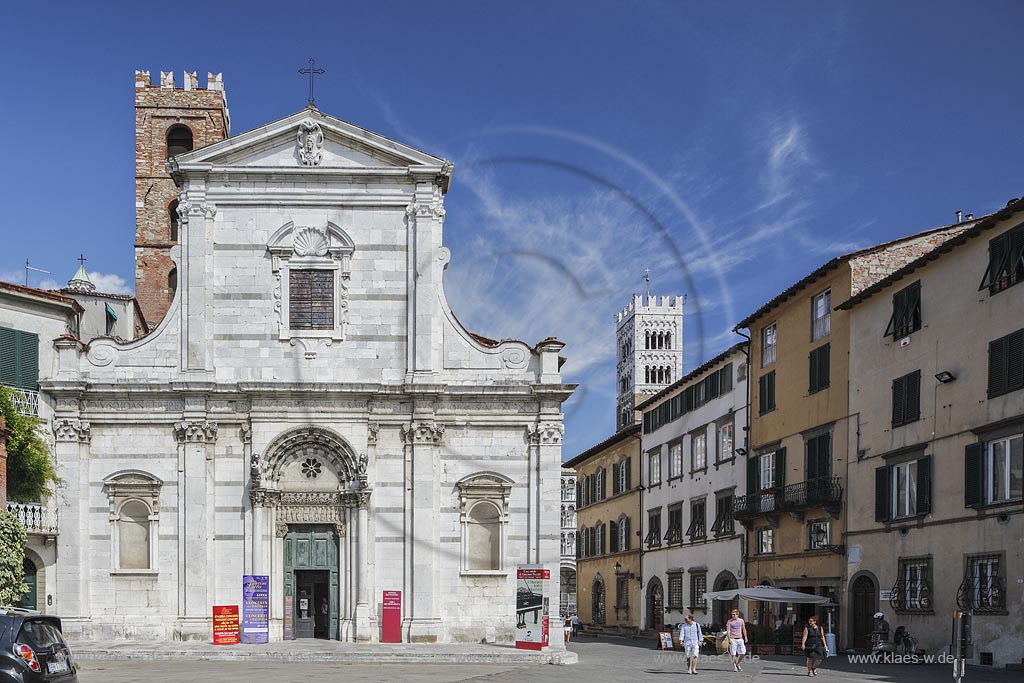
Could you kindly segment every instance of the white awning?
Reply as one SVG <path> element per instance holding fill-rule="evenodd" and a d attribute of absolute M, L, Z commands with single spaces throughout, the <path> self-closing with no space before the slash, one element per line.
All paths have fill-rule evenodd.
<path fill-rule="evenodd" d="M 757 586 L 753 587 L 742 588 L 711 592 L 705 593 L 705 598 L 724 601 L 739 598 L 747 600 L 784 603 L 824 604 L 831 601 L 828 597 L 776 588 L 769 586 Z"/>

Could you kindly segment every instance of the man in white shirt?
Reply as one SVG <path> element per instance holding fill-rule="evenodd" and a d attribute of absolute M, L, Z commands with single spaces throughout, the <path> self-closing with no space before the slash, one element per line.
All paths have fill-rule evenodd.
<path fill-rule="evenodd" d="M 700 645 L 703 640 L 703 634 L 700 625 L 694 621 L 692 614 L 686 613 L 684 622 L 680 625 L 679 634 L 679 640 L 684 649 L 688 668 L 688 673 L 692 675 L 697 674 L 697 665 Z"/>

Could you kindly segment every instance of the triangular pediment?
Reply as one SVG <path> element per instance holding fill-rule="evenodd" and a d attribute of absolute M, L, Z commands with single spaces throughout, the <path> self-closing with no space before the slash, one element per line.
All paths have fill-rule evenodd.
<path fill-rule="evenodd" d="M 208 146 L 174 157 L 171 165 L 183 170 L 196 165 L 235 168 L 385 169 L 407 168 L 420 169 L 439 168 L 450 172 L 451 164 L 447 161 L 323 113 L 315 109 L 308 108 L 292 115 Z"/>

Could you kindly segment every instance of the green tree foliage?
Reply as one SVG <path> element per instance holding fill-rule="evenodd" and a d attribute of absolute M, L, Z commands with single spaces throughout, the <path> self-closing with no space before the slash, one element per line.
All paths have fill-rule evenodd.
<path fill-rule="evenodd" d="M 0 605 L 17 605 L 24 594 L 28 592 L 28 587 L 24 582 L 24 559 L 27 536 L 24 528 L 14 514 L 1 510 L 0 515 Z"/>
<path fill-rule="evenodd" d="M 6 387 L 0 387 L 0 412 L 5 418 L 9 432 L 7 446 L 8 455 L 7 468 L 7 496 L 12 501 L 30 502 L 38 500 L 44 495 L 52 492 L 52 487 L 61 483 L 49 454 L 47 445 L 38 431 L 39 421 L 36 417 L 23 415 L 16 409 L 12 396 L 13 390 Z"/>

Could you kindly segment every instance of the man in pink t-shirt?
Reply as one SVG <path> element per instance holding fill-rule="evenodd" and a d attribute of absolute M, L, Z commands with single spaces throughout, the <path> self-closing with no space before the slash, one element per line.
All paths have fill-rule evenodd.
<path fill-rule="evenodd" d="M 741 663 L 746 654 L 746 649 L 745 645 L 748 639 L 744 620 L 740 618 L 738 609 L 733 609 L 730 618 L 726 624 L 728 638 L 729 640 L 729 653 L 731 657 L 735 671 L 742 671 Z"/>

